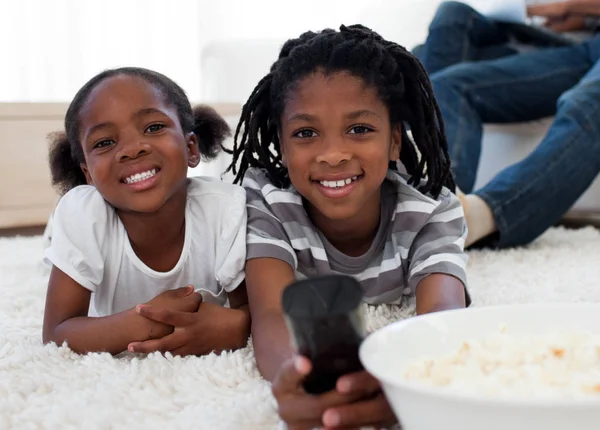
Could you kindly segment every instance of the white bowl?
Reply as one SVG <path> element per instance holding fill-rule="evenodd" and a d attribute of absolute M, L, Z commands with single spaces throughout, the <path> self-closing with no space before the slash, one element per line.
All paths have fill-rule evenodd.
<path fill-rule="evenodd" d="M 505 399 L 452 394 L 414 381 L 408 381 L 403 378 L 403 370 L 408 363 L 425 355 L 439 355 L 456 350 L 467 339 L 485 337 L 497 332 L 501 324 L 507 324 L 511 333 L 534 334 L 556 330 L 574 328 L 600 333 L 600 304 L 547 304 L 515 305 L 462 309 L 425 315 L 390 324 L 368 336 L 361 345 L 360 358 L 365 368 L 380 381 L 387 398 L 405 430 L 600 430 L 600 399 L 571 400 L 521 399 Z"/>

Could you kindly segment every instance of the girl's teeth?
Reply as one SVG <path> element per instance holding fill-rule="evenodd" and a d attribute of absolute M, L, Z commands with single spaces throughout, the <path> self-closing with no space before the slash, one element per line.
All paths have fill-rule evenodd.
<path fill-rule="evenodd" d="M 353 176 L 355 177 L 344 179 L 346 180 L 332 181 L 320 181 L 320 184 L 326 187 L 333 188 L 343 187 L 344 186 L 349 184 L 357 179 L 357 176 Z"/>
<path fill-rule="evenodd" d="M 153 170 L 145 171 L 147 172 L 138 173 L 126 178 L 125 181 L 128 184 L 130 184 L 142 181 L 147 179 L 155 175 L 156 173 L 156 169 L 151 169 Z"/>

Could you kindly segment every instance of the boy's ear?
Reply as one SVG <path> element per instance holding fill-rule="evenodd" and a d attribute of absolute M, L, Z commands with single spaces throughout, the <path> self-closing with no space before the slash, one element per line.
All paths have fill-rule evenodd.
<path fill-rule="evenodd" d="M 400 157 L 400 151 L 402 143 L 402 133 L 403 125 L 397 125 L 392 128 L 391 138 L 390 153 L 389 155 L 390 161 L 398 161 Z"/>
<path fill-rule="evenodd" d="M 199 149 L 198 140 L 196 134 L 192 132 L 187 135 L 186 139 L 186 143 L 188 151 L 188 166 L 192 168 L 197 166 L 200 162 L 201 155 Z"/>
<path fill-rule="evenodd" d="M 93 180 L 85 163 L 80 163 L 80 167 L 86 179 L 87 184 L 90 185 L 94 185 Z"/>

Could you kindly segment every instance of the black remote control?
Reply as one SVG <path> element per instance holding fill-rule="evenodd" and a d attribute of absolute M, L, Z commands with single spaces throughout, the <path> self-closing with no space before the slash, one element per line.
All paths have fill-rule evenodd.
<path fill-rule="evenodd" d="M 358 354 L 360 345 L 365 336 L 364 318 L 361 306 L 363 291 L 358 281 L 347 275 L 327 275 L 302 280 L 293 283 L 284 290 L 282 304 L 291 339 L 298 353 L 310 359 L 312 363 L 312 370 L 303 383 L 305 391 L 311 394 L 320 394 L 334 389 L 338 378 L 343 375 L 363 370 Z"/>

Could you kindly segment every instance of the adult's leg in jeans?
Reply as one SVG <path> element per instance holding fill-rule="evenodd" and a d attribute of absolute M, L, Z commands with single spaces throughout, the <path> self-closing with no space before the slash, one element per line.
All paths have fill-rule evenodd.
<path fill-rule="evenodd" d="M 493 59 L 499 58 L 516 53 L 515 49 L 506 45 L 509 41 L 505 31 L 500 28 L 491 20 L 482 15 L 466 4 L 454 1 L 448 1 L 440 5 L 429 27 L 428 36 L 424 45 L 415 48 L 413 52 L 423 64 L 428 73 L 431 74 L 450 66 L 464 62 Z"/>
<path fill-rule="evenodd" d="M 562 95 L 557 104 L 557 115 L 550 129 L 542 142 L 530 155 L 520 162 L 503 170 L 487 185 L 475 193 L 486 202 L 493 212 L 499 234 L 497 247 L 511 247 L 529 243 L 560 219 L 590 185 L 600 171 L 600 62 L 597 62 L 576 87 Z"/>
<path fill-rule="evenodd" d="M 475 181 L 481 149 L 483 123 L 511 123 L 529 121 L 553 115 L 556 110 L 556 103 L 561 94 L 576 85 L 592 65 L 587 47 L 583 44 L 572 47 L 547 49 L 514 55 L 496 60 L 459 64 L 432 75 L 431 79 L 444 122 L 453 169 L 457 184 L 463 192 L 471 193 Z"/>

